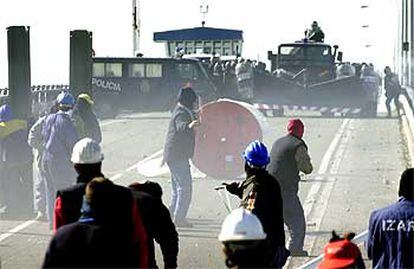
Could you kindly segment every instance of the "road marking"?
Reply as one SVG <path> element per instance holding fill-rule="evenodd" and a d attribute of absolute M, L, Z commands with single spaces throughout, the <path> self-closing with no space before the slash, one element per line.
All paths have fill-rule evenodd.
<path fill-rule="evenodd" d="M 163 149 L 162 149 L 158 151 L 145 158 L 133 165 L 126 169 L 124 172 L 120 173 L 117 174 L 111 177 L 111 180 L 115 182 L 116 181 L 120 179 L 126 172 L 130 172 L 133 170 L 137 169 L 137 167 L 143 163 L 144 163 L 158 157 L 163 154 Z"/>
<path fill-rule="evenodd" d="M 29 220 L 15 227 L 7 232 L 4 233 L 0 235 L 0 242 L 3 241 L 9 237 L 12 236 L 22 230 L 30 226 L 36 222 L 36 220 Z"/>
<path fill-rule="evenodd" d="M 318 171 L 318 175 L 323 175 L 327 173 L 329 166 L 331 160 L 343 134 L 347 125 L 351 119 L 344 119 L 337 133 L 328 148 L 323 157 L 320 165 Z M 317 181 L 311 186 L 304 204 L 304 208 L 305 216 L 309 216 L 310 213 L 315 202 L 318 197 L 318 193 L 322 185 L 323 181 L 323 176 L 316 177 Z"/>
<path fill-rule="evenodd" d="M 319 231 L 324 216 L 328 207 L 328 203 L 336 182 L 337 178 L 334 176 L 326 176 L 326 182 L 321 181 L 317 183 L 321 185 L 319 188 L 323 186 L 322 190 L 318 192 L 318 199 L 312 204 L 306 204 L 310 209 L 307 208 L 308 212 L 306 216 L 306 220 L 316 224 L 312 228 L 313 231 Z M 345 152 L 347 148 L 352 132 L 351 128 L 352 121 L 348 120 L 344 125 L 344 129 L 340 130 L 341 134 L 338 141 L 336 141 L 336 150 L 333 156 L 331 156 L 330 163 L 330 168 L 325 171 L 325 173 L 329 173 L 330 175 L 334 175 L 338 173 L 340 168 L 340 164 L 345 156 Z M 311 252 L 313 249 L 317 237 L 316 233 L 308 236 L 305 240 L 305 248 Z M 309 199 L 314 199 L 313 197 Z"/>
<path fill-rule="evenodd" d="M 115 119 L 113 120 L 109 120 L 101 123 L 100 126 L 102 127 L 110 125 L 117 123 L 121 123 L 129 121 L 126 119 Z"/>

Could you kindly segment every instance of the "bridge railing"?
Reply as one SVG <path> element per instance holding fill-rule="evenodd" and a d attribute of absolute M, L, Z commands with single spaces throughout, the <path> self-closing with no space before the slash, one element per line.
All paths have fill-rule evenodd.
<path fill-rule="evenodd" d="M 32 97 L 32 112 L 34 116 L 42 115 L 48 111 L 53 104 L 58 94 L 62 91 L 69 91 L 69 85 L 36 85 L 31 87 Z M 0 90 L 0 103 L 5 103 L 9 96 L 9 89 L 5 88 Z"/>

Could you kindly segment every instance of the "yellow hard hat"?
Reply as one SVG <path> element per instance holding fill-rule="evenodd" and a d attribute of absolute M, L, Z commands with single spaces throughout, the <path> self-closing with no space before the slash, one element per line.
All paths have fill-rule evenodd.
<path fill-rule="evenodd" d="M 77 99 L 80 100 L 78 99 L 82 99 L 89 103 L 91 105 L 95 104 L 94 103 L 94 102 L 89 94 L 85 93 L 80 93 L 82 94 L 79 94 Z"/>

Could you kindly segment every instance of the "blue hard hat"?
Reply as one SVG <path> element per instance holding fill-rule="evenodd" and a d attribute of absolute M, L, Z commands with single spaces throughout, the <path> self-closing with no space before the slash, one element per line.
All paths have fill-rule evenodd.
<path fill-rule="evenodd" d="M 59 105 L 68 106 L 73 106 L 75 103 L 75 99 L 70 93 L 66 91 L 63 91 L 57 96 L 56 101 Z"/>
<path fill-rule="evenodd" d="M 270 158 L 266 146 L 261 142 L 257 140 L 250 143 L 245 150 L 243 154 L 243 156 L 245 160 L 249 165 L 257 167 L 261 167 L 265 166 L 270 162 Z"/>

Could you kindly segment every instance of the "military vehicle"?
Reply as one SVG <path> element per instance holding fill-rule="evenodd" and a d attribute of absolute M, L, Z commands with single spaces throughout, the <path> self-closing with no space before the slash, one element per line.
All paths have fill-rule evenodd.
<path fill-rule="evenodd" d="M 295 43 L 288 43 L 279 45 L 277 55 L 270 51 L 268 53 L 268 58 L 271 62 L 272 75 L 265 80 L 256 82 L 255 93 L 258 103 L 263 103 L 280 114 L 284 106 L 301 108 L 305 107 L 311 110 L 320 110 L 322 114 L 327 115 L 337 112 L 346 114 L 346 112 L 355 113 L 367 116 L 376 116 L 377 89 L 372 92 L 372 87 L 365 87 L 359 73 L 355 71 L 354 67 L 347 63 L 342 62 L 343 54 L 338 50 L 338 46 L 331 46 L 325 43 L 311 42 L 305 40 Z"/>

